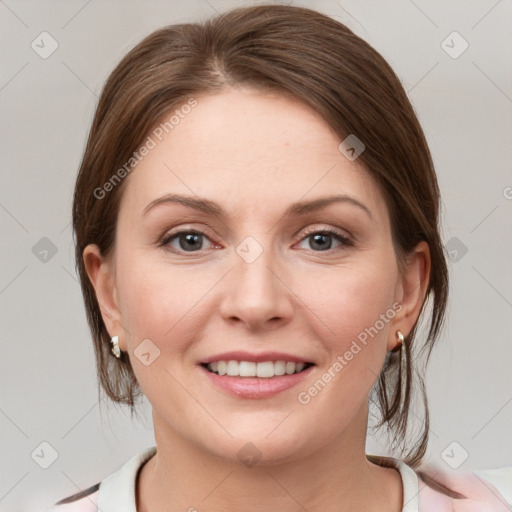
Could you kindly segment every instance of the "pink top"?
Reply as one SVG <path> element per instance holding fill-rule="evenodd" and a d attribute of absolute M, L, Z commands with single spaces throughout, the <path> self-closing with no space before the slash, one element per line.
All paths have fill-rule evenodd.
<path fill-rule="evenodd" d="M 416 472 L 402 461 L 389 457 L 370 456 L 369 460 L 380 465 L 397 468 L 401 476 L 403 485 L 403 501 L 402 512 L 510 512 L 512 508 L 512 467 L 463 473 L 432 468 L 425 470 L 420 469 Z M 96 491 L 94 486 L 87 495 L 71 503 L 55 505 L 47 512 L 121 512 L 136 512 L 135 490 L 137 475 L 141 466 L 156 453 L 156 447 L 151 447 L 136 455 L 123 465 L 120 470 L 103 480 Z"/>

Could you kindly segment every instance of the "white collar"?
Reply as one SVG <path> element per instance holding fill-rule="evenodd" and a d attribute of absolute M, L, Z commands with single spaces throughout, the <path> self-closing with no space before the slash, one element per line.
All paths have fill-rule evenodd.
<path fill-rule="evenodd" d="M 145 450 L 134 456 L 125 463 L 120 470 L 104 479 L 101 483 L 99 488 L 98 505 L 98 510 L 102 512 L 136 512 L 136 481 L 138 472 L 142 465 L 156 453 L 156 445 Z"/>
<path fill-rule="evenodd" d="M 381 466 L 388 467 L 392 467 L 398 470 L 402 479 L 403 495 L 403 506 L 401 512 L 419 512 L 419 482 L 417 474 L 412 468 L 402 461 L 395 458 L 389 457 L 371 455 L 367 455 L 367 459 Z"/>

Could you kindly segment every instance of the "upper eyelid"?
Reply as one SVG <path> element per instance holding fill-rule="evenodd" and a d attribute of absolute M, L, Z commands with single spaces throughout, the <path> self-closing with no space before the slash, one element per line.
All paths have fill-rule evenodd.
<path fill-rule="evenodd" d="M 322 223 L 316 223 L 320 225 L 318 226 L 302 228 L 294 233 L 294 238 L 304 231 L 307 234 L 324 231 L 328 231 L 339 232 L 340 235 L 349 238 L 353 238 L 352 234 L 346 229 L 341 228 L 328 225 L 324 223 L 322 228 Z M 188 227 L 186 226 L 179 226 L 176 230 L 172 229 L 164 233 L 163 237 L 175 236 L 184 232 L 197 232 L 209 236 L 203 228 Z M 208 230 L 214 230 L 209 225 Z"/>
<path fill-rule="evenodd" d="M 348 238 L 353 238 L 351 234 L 348 231 L 341 228 L 332 227 L 332 226 L 321 228 L 323 227 L 315 227 L 307 228 L 304 230 L 300 230 L 297 234 L 303 233 L 303 237 L 319 232 L 327 232 L 332 234 L 336 234 L 341 237 Z"/>

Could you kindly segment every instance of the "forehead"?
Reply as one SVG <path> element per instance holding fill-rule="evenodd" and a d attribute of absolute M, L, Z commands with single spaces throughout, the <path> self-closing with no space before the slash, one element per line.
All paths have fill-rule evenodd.
<path fill-rule="evenodd" d="M 341 139 L 312 108 L 292 98 L 248 89 L 235 89 L 216 94 L 196 96 L 197 105 L 173 119 L 173 124 L 163 125 L 170 119 L 172 112 L 165 115 L 150 133 L 154 146 L 130 173 L 121 206 L 129 214 L 141 213 L 147 204 L 158 197 L 171 192 L 210 198 L 221 204 L 228 213 L 245 212 L 254 214 L 273 207 L 283 210 L 291 203 L 328 194 L 350 194 L 378 209 L 383 206 L 380 191 L 367 171 L 356 161 L 349 161 L 338 149 Z"/>

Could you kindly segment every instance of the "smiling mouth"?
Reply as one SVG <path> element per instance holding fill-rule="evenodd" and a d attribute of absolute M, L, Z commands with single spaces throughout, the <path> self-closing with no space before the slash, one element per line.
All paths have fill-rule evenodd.
<path fill-rule="evenodd" d="M 251 377 L 270 378 L 296 374 L 301 372 L 314 365 L 313 363 L 295 362 L 289 362 L 281 360 L 275 361 L 265 361 L 261 362 L 243 361 L 230 360 L 224 361 L 221 360 L 213 362 L 200 364 L 210 372 L 221 376 L 244 377 Z"/>

